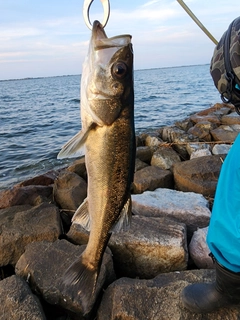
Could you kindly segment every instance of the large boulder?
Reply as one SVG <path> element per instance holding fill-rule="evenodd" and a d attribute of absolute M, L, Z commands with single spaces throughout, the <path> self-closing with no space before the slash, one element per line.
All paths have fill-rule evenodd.
<path fill-rule="evenodd" d="M 0 210 L 0 266 L 11 264 L 14 265 L 24 251 L 27 244 L 43 240 L 54 241 L 58 239 L 62 232 L 59 211 L 57 207 L 51 204 L 44 203 L 34 207 L 28 206 L 16 206 Z"/>
<path fill-rule="evenodd" d="M 188 191 L 199 193 L 205 196 L 214 197 L 217 183 L 223 159 L 225 158 L 225 155 L 213 155 L 211 156 L 207 156 L 195 158 L 190 160 L 179 163 L 175 163 L 173 167 L 173 171 L 175 184 L 176 189 L 181 191 L 190 192 Z"/>
<path fill-rule="evenodd" d="M 77 174 L 73 172 L 65 170 L 67 171 L 62 171 L 54 183 L 54 199 L 62 209 L 75 211 L 79 206 L 83 202 L 87 195 L 87 184 L 85 180 Z"/>
<path fill-rule="evenodd" d="M 135 172 L 133 186 L 133 193 L 138 194 L 143 192 L 147 190 L 153 191 L 154 190 L 161 187 L 168 188 L 173 188 L 173 176 L 170 170 L 165 170 L 160 168 L 156 166 L 149 166 Z"/>
<path fill-rule="evenodd" d="M 165 217 L 154 218 L 133 216 L 131 226 L 129 230 L 118 233 L 113 233 L 108 244 L 113 254 L 114 268 L 120 276 L 124 276 L 146 278 L 151 278 L 162 272 L 166 272 L 176 270 L 182 270 L 186 269 L 188 260 L 187 251 L 186 228 L 184 224 L 171 220 Z M 88 234 L 80 225 L 73 223 L 72 227 L 67 235 L 72 242 L 81 244 L 87 242 Z"/>
<path fill-rule="evenodd" d="M 32 243 L 27 246 L 25 251 L 16 264 L 16 274 L 28 280 L 33 291 L 39 293 L 49 304 L 58 305 L 79 315 L 78 320 L 83 319 L 83 311 L 81 302 L 77 295 L 72 298 L 70 297 L 63 297 L 61 293 L 60 284 L 65 271 L 72 263 L 78 259 L 85 248 L 85 246 L 76 246 L 65 240 L 58 240 L 53 243 L 44 241 L 36 243 Z M 88 305 L 89 311 L 93 308 L 95 302 L 101 291 L 103 286 L 106 286 L 116 279 L 115 278 L 110 250 L 108 250 L 104 255 L 102 265 L 97 283 L 96 291 Z"/>
<path fill-rule="evenodd" d="M 155 217 L 166 217 L 182 223 L 186 224 L 189 232 L 191 233 L 196 230 L 200 227 L 204 227 L 208 226 L 210 218 L 211 213 L 208 207 L 209 205 L 208 201 L 200 194 L 195 193 L 191 192 L 184 192 L 162 188 L 159 188 L 152 192 L 148 191 L 138 195 L 132 195 L 132 204 L 134 213 L 142 216 Z"/>
<path fill-rule="evenodd" d="M 46 320 L 44 312 L 38 298 L 31 291 L 28 285 L 24 280 L 17 276 L 14 275 L 1 281 L 0 282 L 0 319 L 5 320 L 41 320 Z"/>
<path fill-rule="evenodd" d="M 162 274 L 150 280 L 145 280 L 122 278 L 110 285 L 104 293 L 103 298 L 98 313 L 97 320 L 104 320 L 108 319 L 115 320 L 161 320 L 165 319 L 178 320 L 207 320 L 240 319 L 240 305 L 233 306 L 228 308 L 222 308 L 215 312 L 207 314 L 196 314 L 191 312 L 184 308 L 180 298 L 183 288 L 190 284 L 198 282 L 212 282 L 216 279 L 214 270 L 207 270 L 203 269 L 189 271 L 175 272 Z"/>

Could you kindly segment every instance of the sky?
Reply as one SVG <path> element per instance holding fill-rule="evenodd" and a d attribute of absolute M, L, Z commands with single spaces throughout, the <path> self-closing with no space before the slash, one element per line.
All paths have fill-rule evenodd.
<path fill-rule="evenodd" d="M 53 76 L 82 74 L 82 64 L 87 53 L 91 32 L 85 24 L 82 12 L 83 0 L 0 0 L 0 80 Z M 144 69 L 201 64 L 210 63 L 215 44 L 211 41 L 187 14 L 176 0 L 110 0 L 110 17 L 105 29 L 108 37 L 124 34 L 131 34 L 134 51 L 134 69 Z M 233 19 L 239 16 L 239 0 L 184 0 L 188 6 L 201 22 L 218 41 Z M 91 21 L 97 20 L 102 21 L 103 11 L 100 0 L 94 0 L 90 9 L 90 17 Z"/>

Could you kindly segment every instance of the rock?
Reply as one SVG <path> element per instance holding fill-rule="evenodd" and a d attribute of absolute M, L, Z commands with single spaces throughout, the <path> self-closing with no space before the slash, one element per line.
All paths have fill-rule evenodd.
<path fill-rule="evenodd" d="M 12 188 L 0 192 L 0 209 L 1 209 L 13 206 L 28 204 L 34 206 L 39 204 L 43 202 L 47 202 L 51 201 L 52 197 L 52 192 L 53 188 L 50 186 L 42 186 L 38 185 L 32 186 L 33 185 L 23 186 L 17 186 L 17 185 Z"/>
<path fill-rule="evenodd" d="M 230 144 L 215 144 L 212 150 L 212 152 L 215 156 L 216 155 L 228 154 L 229 150 L 230 150 L 232 145 Z"/>
<path fill-rule="evenodd" d="M 79 320 L 84 319 L 81 317 L 83 312 L 80 299 L 76 296 L 73 300 L 67 297 L 63 299 L 60 289 L 60 284 L 61 278 L 66 270 L 73 262 L 77 260 L 85 248 L 85 246 L 76 246 L 65 240 L 58 240 L 53 243 L 45 241 L 36 243 L 32 243 L 27 246 L 26 250 L 17 263 L 16 268 L 16 274 L 28 280 L 33 291 L 40 293 L 47 302 L 54 305 L 58 305 L 79 315 Z M 93 308 L 95 301 L 100 293 L 103 286 L 110 284 L 115 278 L 110 250 L 108 250 L 104 255 L 102 265 L 97 284 L 96 292 L 88 306 L 89 310 Z"/>
<path fill-rule="evenodd" d="M 165 170 L 155 166 L 149 166 L 147 167 L 142 169 L 136 172 L 134 176 L 133 189 L 133 193 L 138 194 L 136 193 L 141 193 L 147 190 L 155 190 L 155 189 L 160 187 L 173 188 L 173 177 L 172 173 L 168 170 Z"/>
<path fill-rule="evenodd" d="M 151 148 L 146 146 L 140 146 L 142 147 L 137 147 L 136 152 L 136 158 L 137 158 L 144 162 L 149 163 L 150 163 L 152 156 L 153 152 Z"/>
<path fill-rule="evenodd" d="M 186 134 L 185 133 L 185 131 L 175 126 L 167 126 L 163 128 L 162 133 L 162 137 L 163 141 L 165 141 L 169 143 L 175 142 L 175 141 L 180 139 L 182 135 Z"/>
<path fill-rule="evenodd" d="M 174 272 L 160 275 L 150 280 L 145 280 L 122 278 L 110 285 L 104 293 L 103 298 L 98 313 L 97 320 L 104 320 L 108 319 L 115 320 L 121 319 L 122 320 L 160 320 L 164 319 L 179 320 L 201 320 L 199 319 L 209 320 L 240 319 L 240 305 L 227 308 L 221 308 L 219 311 L 207 314 L 195 314 L 185 309 L 181 301 L 180 296 L 183 288 L 189 284 L 197 282 L 212 282 L 216 279 L 214 270 L 193 270 L 191 271 Z"/>
<path fill-rule="evenodd" d="M 157 136 L 153 136 L 149 135 L 145 138 L 145 145 L 152 148 L 157 147 L 159 147 L 163 142 L 163 140 Z"/>
<path fill-rule="evenodd" d="M 75 173 L 74 172 L 62 171 L 61 173 L 55 181 L 54 184 L 54 198 L 55 200 L 62 209 L 75 211 L 84 200 L 86 198 L 87 194 L 87 185 L 84 179 L 79 176 Z"/>
<path fill-rule="evenodd" d="M 135 172 L 144 168 L 148 166 L 149 165 L 139 159 L 137 158 L 136 157 L 135 164 Z"/>
<path fill-rule="evenodd" d="M 147 217 L 133 216 L 131 226 L 129 230 L 118 233 L 113 233 L 108 244 L 113 254 L 114 267 L 119 276 L 137 277 L 144 278 L 151 278 L 162 272 L 166 272 L 176 270 L 182 270 L 186 269 L 187 265 L 186 229 L 185 225 L 169 219 L 165 217 L 159 218 L 151 218 Z M 68 234 L 69 239 L 75 243 L 83 243 L 87 238 L 87 232 L 74 222 Z"/>
<path fill-rule="evenodd" d="M 34 207 L 26 206 L 19 206 L 3 209 L 0 210 L 0 266 L 11 264 L 14 265 L 24 251 L 27 244 L 44 240 L 53 241 L 57 240 L 61 233 L 61 224 L 59 210 L 55 205 L 44 203 Z"/>
<path fill-rule="evenodd" d="M 31 291 L 27 283 L 22 279 L 14 275 L 1 281 L 0 282 L 0 306 L 1 304 L 0 313 L 0 319 L 5 320 L 21 320 L 46 320 L 44 312 L 40 303 L 38 299 Z"/>
<path fill-rule="evenodd" d="M 189 245 L 189 253 L 195 264 L 199 269 L 206 269 L 210 268 L 213 269 L 214 267 L 213 261 L 211 257 L 209 255 L 210 251 L 206 242 L 207 233 L 208 231 L 208 227 L 204 228 L 200 228 L 196 231 L 194 232 L 193 236 Z"/>
<path fill-rule="evenodd" d="M 163 189 L 159 188 L 152 192 L 147 191 L 142 194 L 138 195 L 132 195 L 132 204 L 134 213 L 142 216 L 155 217 L 165 217 L 170 218 L 187 225 L 188 231 L 193 232 L 199 227 L 204 227 L 208 226 L 211 213 L 208 207 L 208 202 L 201 194 L 197 194 L 192 192 L 182 192 L 174 190 L 167 189 Z"/>
<path fill-rule="evenodd" d="M 68 171 L 73 172 L 80 176 L 81 177 L 86 181 L 87 181 L 87 174 L 85 162 L 85 157 L 82 157 L 82 158 L 75 160 L 67 169 Z"/>
<path fill-rule="evenodd" d="M 160 147 L 154 152 L 151 160 L 151 164 L 152 166 L 156 166 L 166 170 L 172 168 L 173 164 L 177 162 L 181 162 L 181 160 L 179 156 L 176 151 L 175 151 L 170 147 L 163 146 L 161 147 Z"/>
<path fill-rule="evenodd" d="M 209 156 L 211 155 L 211 153 L 209 149 L 200 149 L 198 150 L 197 150 L 191 154 L 190 159 L 190 160 L 196 158 L 200 157 Z"/>
<path fill-rule="evenodd" d="M 180 191 L 191 192 L 199 193 L 205 196 L 214 197 L 215 192 L 218 179 L 222 163 L 222 159 L 226 156 L 222 155 L 221 157 L 218 155 L 212 155 L 193 159 L 179 163 L 175 163 L 173 167 L 173 171 L 175 184 L 175 188 Z"/>
<path fill-rule="evenodd" d="M 236 113 L 238 112 L 233 112 L 227 115 L 224 115 L 221 119 L 222 124 L 231 125 L 236 124 L 240 125 L 240 118 L 239 114 Z"/>
<path fill-rule="evenodd" d="M 212 135 L 214 141 L 220 141 L 223 143 L 227 143 L 225 142 L 231 143 L 235 140 L 240 131 L 240 126 L 238 125 L 220 125 L 219 127 L 211 131 L 211 135 Z"/>
<path fill-rule="evenodd" d="M 18 186 L 22 186 L 37 185 L 48 186 L 53 184 L 55 179 L 56 179 L 60 172 L 53 170 L 50 171 L 45 173 L 41 175 L 39 175 L 24 181 L 16 185 Z"/>
<path fill-rule="evenodd" d="M 210 131 L 216 128 L 216 124 L 208 121 L 200 121 L 198 122 L 197 122 L 195 126 L 194 126 L 188 130 L 188 134 L 193 134 L 191 135 L 195 136 L 200 139 L 206 141 L 211 141 L 211 136 Z"/>
<path fill-rule="evenodd" d="M 194 143 L 189 143 L 186 145 L 186 149 L 188 153 L 190 156 L 190 158 L 193 152 L 194 154 L 194 152 L 202 149 L 206 149 L 210 151 L 210 149 L 209 144 L 205 143 L 198 142 Z"/>

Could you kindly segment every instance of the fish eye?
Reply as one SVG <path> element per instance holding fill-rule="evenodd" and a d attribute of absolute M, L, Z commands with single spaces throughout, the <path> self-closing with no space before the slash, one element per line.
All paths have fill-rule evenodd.
<path fill-rule="evenodd" d="M 126 64 L 123 62 L 119 62 L 115 63 L 112 67 L 112 72 L 113 76 L 116 76 L 114 77 L 121 79 L 119 78 L 123 78 L 126 74 L 128 69 Z"/>

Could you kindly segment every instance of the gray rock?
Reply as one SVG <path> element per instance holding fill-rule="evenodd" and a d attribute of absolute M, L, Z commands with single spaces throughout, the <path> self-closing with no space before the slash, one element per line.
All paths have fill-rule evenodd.
<path fill-rule="evenodd" d="M 54 184 L 54 198 L 61 208 L 67 210 L 71 210 L 75 211 L 84 200 L 86 198 L 87 194 L 87 184 L 85 180 L 75 173 L 73 172 L 66 171 L 62 171 L 61 173 L 55 181 Z"/>
<path fill-rule="evenodd" d="M 194 232 L 193 236 L 189 245 L 189 253 L 194 262 L 197 267 L 203 269 L 214 268 L 213 260 L 212 259 L 209 255 L 210 251 L 207 245 L 206 240 L 208 229 L 208 227 L 204 228 L 200 228 L 196 231 Z"/>
<path fill-rule="evenodd" d="M 149 165 L 139 159 L 137 158 L 136 157 L 135 164 L 135 172 L 144 168 L 148 166 Z"/>
<path fill-rule="evenodd" d="M 62 232 L 59 210 L 55 205 L 44 203 L 34 207 L 26 206 L 18 206 L 0 210 L 0 266 L 11 264 L 15 264 L 25 249 L 26 245 L 32 242 L 41 241 L 43 240 L 54 241 L 59 237 Z"/>
<path fill-rule="evenodd" d="M 181 162 L 180 156 L 178 155 L 176 151 L 174 151 L 171 147 L 167 146 L 161 146 L 154 152 L 151 161 L 151 165 L 153 166 L 157 166 L 163 169 L 167 170 L 172 168 L 173 164 L 177 162 Z"/>
<path fill-rule="evenodd" d="M 167 319 L 176 320 L 207 320 L 240 319 L 240 305 L 227 308 L 223 308 L 215 312 L 207 314 L 194 314 L 185 309 L 181 301 L 180 296 L 183 288 L 189 284 L 197 282 L 214 282 L 215 274 L 214 270 L 196 270 L 191 271 L 174 272 L 166 274 L 162 274 L 151 280 L 145 280 L 122 278 L 110 285 L 105 292 L 99 309 L 97 319 L 102 320 L 110 319 L 113 320 L 163 320 Z"/>
<path fill-rule="evenodd" d="M 165 217 L 159 218 L 154 218 L 133 216 L 131 226 L 128 231 L 117 233 L 113 233 L 108 244 L 113 254 L 114 268 L 120 276 L 124 276 L 146 278 L 151 278 L 162 272 L 179 270 L 183 270 L 187 268 L 187 262 L 188 258 L 187 254 L 186 231 L 185 225 L 169 219 Z M 68 234 L 71 241 L 78 243 L 84 243 L 87 239 L 87 232 L 74 222 Z"/>
<path fill-rule="evenodd" d="M 238 112 L 233 112 L 227 115 L 224 115 L 221 119 L 222 124 L 232 125 L 233 124 L 239 124 L 240 126 L 240 118 L 239 114 L 236 113 Z"/>
<path fill-rule="evenodd" d="M 83 312 L 80 299 L 77 296 L 72 299 L 67 297 L 62 297 L 59 285 L 60 285 L 61 278 L 66 270 L 73 262 L 77 260 L 85 248 L 85 246 L 77 246 L 72 244 L 65 240 L 58 240 L 53 243 L 45 241 L 36 243 L 29 244 L 24 253 L 20 258 L 16 265 L 16 274 L 28 280 L 32 290 L 41 294 L 46 301 L 51 304 L 58 305 L 79 315 L 79 320 L 83 319 L 82 316 Z M 109 284 L 115 280 L 111 255 L 109 249 L 107 253 L 104 254 L 102 265 L 97 284 L 96 291 L 88 305 L 89 310 L 91 310 L 103 286 Z"/>
<path fill-rule="evenodd" d="M 85 157 L 82 157 L 82 158 L 75 160 L 67 169 L 68 171 L 73 172 L 80 176 L 81 177 L 86 181 L 87 179 L 87 175 L 85 163 Z"/>
<path fill-rule="evenodd" d="M 147 190 L 154 190 L 157 188 L 162 187 L 169 188 L 173 188 L 173 177 L 172 173 L 168 170 L 165 170 L 155 166 L 148 166 L 136 172 L 134 176 L 133 189 L 133 193 L 138 194 L 143 192 Z"/>
<path fill-rule="evenodd" d="M 145 138 L 145 145 L 152 148 L 160 146 L 163 142 L 163 140 L 157 136 L 153 136 L 149 135 Z"/>
<path fill-rule="evenodd" d="M 197 150 L 192 153 L 190 157 L 190 160 L 196 158 L 208 156 L 212 155 L 211 154 L 211 153 L 209 149 L 199 149 L 201 150 Z"/>
<path fill-rule="evenodd" d="M 17 276 L 14 275 L 1 281 L 0 282 L 0 319 L 3 320 L 39 320 L 46 320 L 44 312 L 40 303 L 38 299 L 31 291 L 28 285 L 24 280 Z"/>
<path fill-rule="evenodd" d="M 209 144 L 205 143 L 198 142 L 194 143 L 189 143 L 186 145 L 186 149 L 189 155 L 191 156 L 192 153 L 199 150 L 204 149 L 208 149 L 210 152 L 210 149 Z"/>
<path fill-rule="evenodd" d="M 229 150 L 230 150 L 232 145 L 230 144 L 215 144 L 212 150 L 212 153 L 215 155 L 228 154 Z"/>
<path fill-rule="evenodd" d="M 211 213 L 208 207 L 208 201 L 200 194 L 189 192 L 182 192 L 174 190 L 166 189 L 159 188 L 152 192 L 147 191 L 142 194 L 138 195 L 132 195 L 133 211 L 134 213 L 142 216 L 155 217 L 159 217 L 164 216 L 186 224 L 190 232 L 194 231 L 199 227 L 204 227 L 208 226 L 210 218 Z"/>

